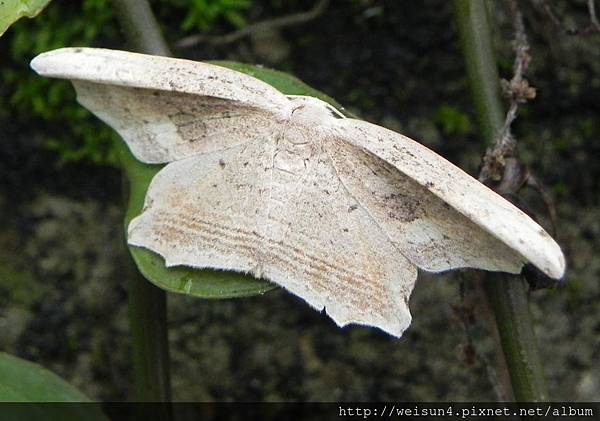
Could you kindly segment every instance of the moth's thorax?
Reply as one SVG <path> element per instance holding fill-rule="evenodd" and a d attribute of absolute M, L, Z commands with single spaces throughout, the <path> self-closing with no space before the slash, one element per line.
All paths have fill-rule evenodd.
<path fill-rule="evenodd" d="M 325 125 L 329 122 L 336 116 L 331 106 L 323 101 L 312 97 L 298 96 L 296 97 L 290 97 L 289 119 L 294 122 L 311 125 Z"/>

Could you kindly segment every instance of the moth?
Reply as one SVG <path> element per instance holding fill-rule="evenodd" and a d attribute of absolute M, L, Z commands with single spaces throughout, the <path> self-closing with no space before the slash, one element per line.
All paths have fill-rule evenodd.
<path fill-rule="evenodd" d="M 324 310 L 340 327 L 352 323 L 374 326 L 399 338 L 411 322 L 408 301 L 419 270 L 441 272 L 463 267 L 518 273 L 528 261 L 552 278 L 561 279 L 565 270 L 564 256 L 555 241 L 529 216 L 448 161 L 412 139 L 366 121 L 346 118 L 330 105 L 313 97 L 287 96 L 262 81 L 242 73 L 211 64 L 107 49 L 65 48 L 40 54 L 30 64 L 39 75 L 72 80 L 80 103 L 119 133 L 137 159 L 144 162 L 168 164 L 151 180 L 143 211 L 128 227 L 128 243 L 160 254 L 168 267 L 178 265 L 246 272 L 280 285 L 320 311 Z"/>

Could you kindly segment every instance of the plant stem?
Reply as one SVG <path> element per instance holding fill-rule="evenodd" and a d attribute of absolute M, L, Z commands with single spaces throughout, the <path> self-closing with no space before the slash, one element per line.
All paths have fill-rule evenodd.
<path fill-rule="evenodd" d="M 128 256 L 129 260 L 127 270 L 129 313 L 132 342 L 132 354 L 134 370 L 134 384 L 135 392 L 134 396 L 136 401 L 169 402 L 171 398 L 167 321 L 166 316 L 166 296 L 165 291 L 148 282 L 138 271 L 132 259 Z"/>
<path fill-rule="evenodd" d="M 112 0 L 113 6 L 120 23 L 122 29 L 129 45 L 136 51 L 141 53 L 166 56 L 171 56 L 172 54 L 162 34 L 158 24 L 147 0 Z"/>
<path fill-rule="evenodd" d="M 537 402 L 550 400 L 533 326 L 530 316 L 525 284 L 520 277 L 506 274 L 495 273 L 485 278 L 484 283 L 485 291 L 494 313 L 501 344 L 507 365 L 515 398 L 518 402 Z"/>
<path fill-rule="evenodd" d="M 135 393 L 135 401 L 146 401 L 167 402 L 171 400 L 170 367 L 168 341 L 166 292 L 156 287 L 141 276 L 130 257 L 129 261 L 128 286 L 129 314 L 132 339 Z M 170 55 L 170 51 L 161 33 L 147 0 L 111 0 L 125 36 L 131 48 L 139 52 L 157 55 Z"/>
<path fill-rule="evenodd" d="M 514 394 L 516 401 L 545 401 L 549 399 L 547 388 L 530 315 L 524 282 L 518 277 L 505 274 L 490 273 L 486 278 L 484 285 L 487 297 L 494 312 L 501 345 L 509 373 Z M 487 144 L 491 145 L 497 132 L 501 129 L 504 121 L 504 113 L 500 95 L 499 80 L 485 0 L 455 0 L 454 5 L 457 24 L 465 58 L 470 87 L 482 136 Z"/>
<path fill-rule="evenodd" d="M 497 69 L 491 32 L 487 14 L 486 1 L 454 0 L 455 15 L 461 43 L 465 57 L 466 68 L 469 79 L 469 86 L 476 111 L 476 115 L 481 134 L 487 145 L 491 144 L 497 131 L 502 125 L 504 121 L 504 113 L 500 95 L 499 75 Z"/>

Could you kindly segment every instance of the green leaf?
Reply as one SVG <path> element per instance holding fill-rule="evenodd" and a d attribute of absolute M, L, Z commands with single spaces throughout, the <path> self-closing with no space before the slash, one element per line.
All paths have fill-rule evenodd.
<path fill-rule="evenodd" d="M 328 103 L 339 110 L 344 114 L 349 115 L 339 103 L 327 95 L 313 88 L 294 76 L 283 72 L 259 66 L 229 61 L 213 61 L 212 63 L 248 74 L 269 84 L 283 93 L 287 95 L 300 95 L 316 97 Z"/>
<path fill-rule="evenodd" d="M 26 405 L 8 404 L 0 404 L 0 419 L 13 420 L 19 419 L 36 420 L 68 420 L 75 419 L 98 420 L 106 420 L 98 405 L 91 404 L 90 399 L 81 392 L 55 374 L 39 365 L 2 352 L 0 352 L 0 402 L 11 402 L 30 403 Z M 72 402 L 68 405 L 48 404 L 34 405 L 35 402 Z M 73 404 L 73 402 L 88 402 L 85 404 Z"/>
<path fill-rule="evenodd" d="M 156 254 L 146 249 L 130 246 L 130 250 L 140 272 L 149 280 L 159 287 L 171 291 L 206 298 L 226 298 L 250 296 L 264 293 L 277 287 L 270 282 L 235 272 L 231 272 L 211 270 L 201 270 L 183 266 L 169 268 L 165 267 L 163 258 Z M 126 227 L 133 218 L 141 213 L 148 185 L 154 176 L 163 166 L 144 164 L 135 159 L 123 142 L 119 142 L 121 161 L 122 166 L 130 183 L 129 200 L 126 218 Z M 340 105 L 328 96 L 310 87 L 298 79 L 285 73 L 256 66 L 232 62 L 221 61 L 213 63 L 249 74 L 270 84 L 287 95 L 305 95 L 314 96 L 327 102 L 339 109 L 343 109 Z"/>
<path fill-rule="evenodd" d="M 51 0 L 0 0 L 0 36 L 7 30 L 10 25 L 19 19 L 24 16 L 31 18 L 39 14 L 50 1 Z"/>

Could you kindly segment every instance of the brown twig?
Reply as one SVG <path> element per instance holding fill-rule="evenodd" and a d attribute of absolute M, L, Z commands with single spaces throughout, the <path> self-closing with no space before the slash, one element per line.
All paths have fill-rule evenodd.
<path fill-rule="evenodd" d="M 543 185 L 533 174 L 529 174 L 526 182 L 526 186 L 529 187 L 539 193 L 544 204 L 547 210 L 550 221 L 551 229 L 551 233 L 554 237 L 556 234 L 557 224 L 557 220 L 556 209 L 552 198 L 546 189 Z"/>
<path fill-rule="evenodd" d="M 548 0 L 544 0 L 542 3 L 542 7 L 554 25 L 568 35 L 576 36 L 577 35 L 589 35 L 595 33 L 600 33 L 600 23 L 597 17 L 595 5 L 595 0 L 588 0 L 587 5 L 590 22 L 590 24 L 582 28 L 574 27 L 566 27 L 559 17 L 556 14 L 550 1 Z"/>
<path fill-rule="evenodd" d="M 515 60 L 513 66 L 514 74 L 510 81 L 500 80 L 504 95 L 510 100 L 509 108 L 502 127 L 496 135 L 493 143 L 488 149 L 483 159 L 483 165 L 479 175 L 482 182 L 501 181 L 505 172 L 508 158 L 516 156 L 516 141 L 511 131 L 512 124 L 516 118 L 519 105 L 535 97 L 536 91 L 523 76 L 527 69 L 531 60 L 529 53 L 529 46 L 525 32 L 522 14 L 515 0 L 508 0 L 513 22 L 515 33 L 513 48 L 515 52 Z"/>
<path fill-rule="evenodd" d="M 546 0 L 541 4 L 544 10 L 550 19 L 556 27 L 561 29 L 565 33 L 569 35 L 577 35 L 579 31 L 577 28 L 569 27 L 567 28 L 560 19 L 555 12 L 551 3 L 547 0 Z"/>
<path fill-rule="evenodd" d="M 254 34 L 280 28 L 302 24 L 314 19 L 322 15 L 329 5 L 329 0 L 319 0 L 310 10 L 285 16 L 279 17 L 250 25 L 228 34 L 220 36 L 216 36 L 199 34 L 186 37 L 174 43 L 177 48 L 188 48 L 196 45 L 202 43 L 213 45 L 223 45 L 235 42 Z"/>
<path fill-rule="evenodd" d="M 555 210 L 551 198 L 537 179 L 517 157 L 517 143 L 511 131 L 512 124 L 516 118 L 519 106 L 529 100 L 535 98 L 536 92 L 524 77 L 531 60 L 530 49 L 525 31 L 522 14 L 516 0 L 507 0 L 511 12 L 515 35 L 513 46 L 515 57 L 513 68 L 514 74 L 510 81 L 500 80 L 504 95 L 510 100 L 509 108 L 502 126 L 495 138 L 493 143 L 484 156 L 482 168 L 480 172 L 480 181 L 489 183 L 493 181 L 495 191 L 506 197 L 513 197 L 525 186 L 533 188 L 540 194 L 549 213 L 553 229 L 555 229 L 556 219 Z"/>
<path fill-rule="evenodd" d="M 600 24 L 597 17 L 595 7 L 595 1 L 593 0 L 588 0 L 587 4 L 588 6 L 588 12 L 590 16 L 590 19 L 592 27 L 595 28 L 596 31 L 600 32 Z"/>

